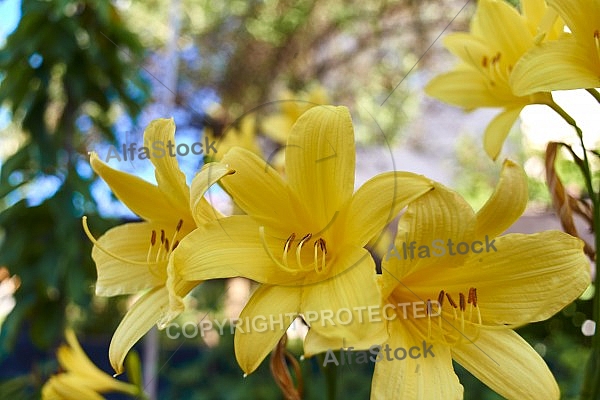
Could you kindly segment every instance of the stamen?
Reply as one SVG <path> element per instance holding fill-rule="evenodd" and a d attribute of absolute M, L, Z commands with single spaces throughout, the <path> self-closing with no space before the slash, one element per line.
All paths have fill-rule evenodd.
<path fill-rule="evenodd" d="M 170 249 L 169 244 L 169 240 L 167 239 L 165 239 L 165 243 L 164 246 L 166 250 L 167 254 L 168 253 Z"/>
<path fill-rule="evenodd" d="M 473 303 L 474 307 L 477 307 L 477 295 L 476 288 L 472 288 L 471 287 L 470 292 L 472 291 L 472 295 Z"/>
<path fill-rule="evenodd" d="M 87 216 L 82 216 L 82 223 L 84 231 L 89 240 L 101 251 L 117 260 L 121 261 L 125 263 L 128 263 L 136 265 L 141 265 L 145 266 L 157 264 L 155 263 L 143 261 L 129 260 L 122 257 L 108 250 L 101 246 L 97 240 L 92 235 L 87 224 Z"/>
<path fill-rule="evenodd" d="M 266 242 L 265 236 L 265 232 L 264 226 L 260 226 L 259 229 L 259 236 L 263 245 L 263 247 L 265 251 L 274 263 L 279 267 L 288 272 L 295 274 L 298 272 L 289 268 L 288 266 L 283 264 L 277 260 L 269 248 Z"/>
<path fill-rule="evenodd" d="M 460 307 L 460 311 L 463 312 L 466 310 L 465 297 L 463 293 L 459 293 L 459 299 Z"/>
<path fill-rule="evenodd" d="M 303 266 L 302 267 L 301 255 L 301 251 L 304 244 L 307 241 L 312 237 L 312 233 L 308 233 L 301 239 L 297 247 L 296 252 L 296 259 L 298 267 L 302 270 L 305 270 Z"/>
<path fill-rule="evenodd" d="M 325 240 L 321 238 L 319 238 L 314 244 L 314 260 L 315 270 L 318 274 L 324 271 L 326 264 L 326 255 L 327 253 L 326 249 Z M 319 267 L 318 256 L 318 250 L 320 249 L 322 253 L 322 257 L 320 266 Z"/>
<path fill-rule="evenodd" d="M 174 251 L 178 246 L 180 242 L 178 239 L 174 244 L 172 248 L 172 251 Z"/>
<path fill-rule="evenodd" d="M 487 56 L 483 56 L 482 62 L 482 66 L 485 68 L 487 68 L 488 64 L 488 60 Z"/>
<path fill-rule="evenodd" d="M 456 304 L 452 298 L 449 293 L 446 293 L 446 296 L 452 307 L 453 307 L 454 319 L 455 320 L 457 319 L 457 315 L 456 310 L 458 308 Z"/>
<path fill-rule="evenodd" d="M 177 236 L 179 233 L 183 224 L 183 220 L 181 219 L 180 219 L 176 227 L 176 229 L 172 238 L 171 243 L 175 243 Z M 174 248 L 169 248 L 167 245 L 167 253 L 174 250 Z"/>
<path fill-rule="evenodd" d="M 150 242 L 151 244 L 148 250 L 147 256 L 146 259 L 147 262 L 150 262 L 150 260 L 152 249 L 156 241 L 156 231 L 154 230 L 152 230 Z"/>
<path fill-rule="evenodd" d="M 444 294 L 445 294 L 444 290 L 441 290 L 438 296 L 438 301 L 440 308 L 443 306 L 444 298 Z"/>
<path fill-rule="evenodd" d="M 283 258 L 283 264 L 287 267 L 288 267 L 287 258 L 288 251 L 291 244 L 295 238 L 296 237 L 295 233 L 292 233 L 288 238 L 284 246 L 284 250 L 282 260 Z"/>

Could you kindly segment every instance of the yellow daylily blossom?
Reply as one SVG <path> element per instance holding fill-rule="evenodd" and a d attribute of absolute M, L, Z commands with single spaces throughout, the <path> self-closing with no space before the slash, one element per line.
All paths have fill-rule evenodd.
<path fill-rule="evenodd" d="M 137 397 L 141 394 L 139 388 L 135 385 L 117 380 L 98 368 L 87 356 L 81 347 L 73 331 L 69 329 L 65 333 L 67 345 L 61 345 L 57 352 L 57 357 L 60 367 L 65 371 L 51 377 L 44 385 L 42 389 L 42 400 L 49 400 L 101 400 L 105 398 L 99 393 L 108 393 L 115 392 L 122 393 Z"/>
<path fill-rule="evenodd" d="M 329 99 L 324 88 L 318 85 L 314 85 L 306 92 L 293 93 L 292 91 L 287 90 L 280 96 L 283 100 L 278 101 L 282 113 L 265 117 L 262 122 L 262 128 L 266 136 L 280 144 L 285 144 L 293 126 L 299 117 L 305 112 L 311 108 L 320 105 L 329 104 Z"/>
<path fill-rule="evenodd" d="M 241 118 L 239 122 L 239 129 L 236 125 L 231 125 L 224 131 L 220 137 L 215 137 L 215 136 L 211 128 L 206 127 L 204 133 L 208 138 L 208 142 L 216 141 L 217 152 L 211 157 L 215 160 L 219 161 L 225 153 L 235 146 L 242 147 L 260 156 L 261 152 L 259 145 L 258 147 L 256 132 L 256 117 L 252 113 Z"/>
<path fill-rule="evenodd" d="M 556 10 L 570 29 L 571 34 L 565 34 L 563 38 L 537 46 L 524 56 L 517 65 L 511 78 L 511 83 L 516 93 L 523 95 L 539 91 L 547 91 L 586 88 L 600 88 L 600 0 L 548 0 L 548 6 Z"/>
<path fill-rule="evenodd" d="M 221 183 L 246 215 L 233 216 L 207 225 L 202 234 L 193 232 L 183 239 L 174 257 L 175 272 L 187 281 L 242 276 L 260 283 L 240 315 L 240 321 L 253 321 L 266 317 L 267 330 L 256 324 L 242 325 L 235 332 L 235 351 L 238 362 L 245 373 L 252 373 L 285 333 L 295 316 L 336 311 L 346 307 L 351 314 L 349 324 L 333 326 L 323 320 L 312 324 L 305 341 L 305 355 L 309 356 L 325 351 L 332 345 L 341 347 L 344 343 L 359 348 L 369 347 L 377 338 L 385 338 L 384 324 L 371 323 L 359 313 L 368 306 L 378 307 L 382 301 L 376 284 L 374 260 L 364 247 L 406 204 L 430 190 L 433 184 L 425 177 L 405 172 L 389 172 L 374 177 L 354 193 L 355 156 L 354 133 L 349 111 L 344 107 L 321 106 L 310 109 L 301 116 L 293 127 L 285 148 L 286 180 L 263 160 L 245 149 L 233 148 L 221 161 L 236 170 L 236 174 L 224 178 Z"/>
<path fill-rule="evenodd" d="M 522 0 L 523 15 L 503 0 L 480 0 L 471 23 L 470 33 L 456 33 L 446 36 L 444 43 L 447 49 L 463 61 L 452 71 L 433 78 L 425 88 L 426 93 L 447 103 L 461 107 L 468 111 L 483 107 L 491 107 L 504 109 L 490 123 L 484 132 L 484 148 L 490 158 L 496 159 L 509 132 L 524 107 L 530 104 L 545 104 L 552 101 L 550 93 L 537 92 L 522 96 L 516 95 L 510 83 L 510 77 L 517 61 L 538 41 L 558 38 L 562 25 L 560 21 L 553 23 L 555 19 L 549 14 L 544 0 Z M 537 29 L 539 25 L 553 27 L 542 34 Z"/>
<path fill-rule="evenodd" d="M 111 229 L 95 241 L 88 229 L 84 218 L 84 229 L 94 244 L 92 255 L 97 267 L 96 295 L 111 296 L 130 294 L 146 291 L 127 312 L 114 334 L 110 345 L 109 356 L 112 365 L 117 373 L 121 373 L 125 356 L 132 346 L 156 323 L 162 327 L 183 310 L 183 303 L 169 299 L 169 293 L 166 287 L 168 276 L 177 300 L 184 296 L 200 283 L 199 281 L 181 281 L 179 277 L 170 275 L 168 263 L 180 240 L 202 224 L 217 219 L 220 215 L 203 197 L 206 190 L 219 179 L 232 171 L 216 163 L 207 164 L 193 180 L 191 190 L 187 185 L 185 176 L 179 168 L 177 159 L 166 154 L 149 157 L 155 168 L 155 174 L 158 185 L 151 184 L 135 176 L 111 168 L 92 153 L 90 159 L 91 167 L 109 186 L 117 198 L 145 221 L 129 223 Z M 152 144 L 161 141 L 174 143 L 175 125 L 173 119 L 158 119 L 151 122 L 144 132 L 145 147 L 152 148 Z"/>
<path fill-rule="evenodd" d="M 381 281 L 382 292 L 386 303 L 396 306 L 395 313 L 390 311 L 388 327 L 389 339 L 386 346 L 392 349 L 419 347 L 420 358 L 407 357 L 401 361 L 380 360 L 376 365 L 372 385 L 372 399 L 462 399 L 463 388 L 453 370 L 452 358 L 496 392 L 507 399 L 558 399 L 560 395 L 557 383 L 543 360 L 533 348 L 512 329 L 523 325 L 547 319 L 576 299 L 590 284 L 589 262 L 584 254 L 582 241 L 562 232 L 550 231 L 533 234 L 508 234 L 500 236 L 522 213 L 527 204 L 527 183 L 524 171 L 514 163 L 505 161 L 500 181 L 492 196 L 477 213 L 456 193 L 436 183 L 434 190 L 414 201 L 400 219 L 396 245 L 397 253 L 383 261 Z M 406 314 L 398 305 L 403 303 L 421 304 L 417 314 L 411 306 Z M 409 249 L 405 258 L 403 245 Z"/>

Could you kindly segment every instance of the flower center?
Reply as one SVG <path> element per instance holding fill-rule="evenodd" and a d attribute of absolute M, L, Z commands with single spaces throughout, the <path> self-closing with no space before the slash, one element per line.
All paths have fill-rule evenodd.
<path fill-rule="evenodd" d="M 264 248 L 267 253 L 274 263 L 284 270 L 291 273 L 295 274 L 299 272 L 308 272 L 312 270 L 320 274 L 326 271 L 326 260 L 327 252 L 326 241 L 320 237 L 312 242 L 313 252 L 313 263 L 305 266 L 302 260 L 302 249 L 310 246 L 313 236 L 310 232 L 305 235 L 297 242 L 295 252 L 295 266 L 290 266 L 288 259 L 288 254 L 295 243 L 296 234 L 292 233 L 286 240 L 283 246 L 281 261 L 272 253 L 266 241 L 264 225 L 259 228 L 259 234 Z"/>
<path fill-rule="evenodd" d="M 435 342 L 439 341 L 446 345 L 451 346 L 460 344 L 464 340 L 473 342 L 478 339 L 482 322 L 480 311 L 477 304 L 477 293 L 476 288 L 470 288 L 467 296 L 462 292 L 458 294 L 458 305 L 451 295 L 443 290 L 440 291 L 437 300 L 438 309 L 434 311 L 434 308 L 430 299 L 427 300 L 426 314 L 427 316 L 427 341 Z M 447 298 L 446 308 L 444 305 Z M 437 324 L 434 319 L 437 318 Z"/>
<path fill-rule="evenodd" d="M 100 250 L 109 256 L 124 263 L 147 266 L 151 274 L 158 278 L 158 266 L 167 261 L 169 256 L 176 248 L 179 244 L 178 236 L 181 230 L 183 223 L 182 219 L 179 220 L 170 242 L 166 235 L 165 230 L 161 229 L 160 243 L 157 242 L 157 231 L 152 229 L 150 240 L 150 245 L 148 249 L 145 261 L 132 260 L 123 257 L 105 248 L 94 238 L 89 229 L 87 223 L 87 217 L 83 216 L 82 222 L 85 233 L 92 243 Z"/>
<path fill-rule="evenodd" d="M 429 343 L 440 343 L 445 346 L 455 346 L 464 341 L 473 342 L 479 338 L 482 319 L 478 304 L 476 288 L 469 288 L 468 294 L 458 293 L 458 302 L 451 294 L 441 290 L 436 300 L 428 299 L 424 302 L 403 302 L 404 296 L 397 293 L 390 297 L 390 304 L 397 302 L 399 307 L 394 309 L 400 320 L 407 319 L 413 319 L 414 325 L 425 340 Z M 412 304 L 413 309 L 412 315 L 406 308 Z M 420 305 L 420 313 L 417 312 Z M 425 309 L 423 314 L 423 305 Z"/>

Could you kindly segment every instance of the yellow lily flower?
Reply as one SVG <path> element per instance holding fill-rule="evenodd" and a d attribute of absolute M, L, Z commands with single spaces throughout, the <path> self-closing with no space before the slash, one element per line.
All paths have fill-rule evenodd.
<path fill-rule="evenodd" d="M 180 240 L 199 226 L 221 216 L 203 197 L 206 190 L 219 179 L 232 171 L 217 163 L 207 164 L 193 180 L 191 189 L 187 186 L 185 176 L 179 168 L 177 159 L 166 154 L 151 156 L 158 185 L 153 185 L 135 176 L 111 168 L 92 153 L 90 159 L 91 167 L 110 187 L 113 192 L 120 200 L 145 221 L 125 224 L 111 229 L 96 241 L 90 233 L 84 216 L 84 228 L 88 236 L 94 243 L 92 257 L 96 264 L 98 277 L 96 285 L 96 294 L 100 296 L 112 296 L 130 294 L 146 291 L 128 311 L 113 335 L 109 350 L 110 363 L 118 374 L 122 372 L 124 358 L 131 347 L 156 323 L 162 328 L 185 308 L 180 299 L 198 285 L 199 281 L 181 281 L 178 276 L 171 275 L 168 263 Z M 154 143 L 174 143 L 175 125 L 173 119 L 159 119 L 151 122 L 144 132 L 144 145 L 151 149 Z M 168 277 L 175 296 L 171 301 L 166 286 Z"/>
<path fill-rule="evenodd" d="M 561 39 L 539 45 L 526 54 L 516 66 L 511 79 L 511 83 L 516 93 L 523 95 L 539 91 L 565 90 L 583 88 L 595 88 L 600 87 L 600 0 L 548 0 L 548 6 L 556 10 L 570 29 L 571 34 L 566 34 Z"/>
<path fill-rule="evenodd" d="M 288 90 L 284 91 L 280 98 L 285 99 L 278 102 L 281 109 L 281 113 L 265 117 L 262 122 L 262 128 L 266 136 L 280 144 L 285 144 L 293 126 L 299 117 L 305 112 L 311 108 L 320 105 L 329 104 L 329 99 L 325 90 L 323 87 L 317 85 L 312 87 L 306 92 L 294 93 Z"/>
<path fill-rule="evenodd" d="M 105 399 L 99 393 L 119 392 L 137 397 L 141 394 L 139 388 L 135 385 L 117 380 L 98 368 L 87 356 L 81 347 L 73 331 L 69 329 L 65 333 L 67 345 L 61 345 L 57 352 L 57 358 L 60 366 L 65 371 L 51 377 L 44 385 L 42 389 L 42 400 L 85 400 Z"/>
<path fill-rule="evenodd" d="M 523 54 L 533 47 L 536 41 L 554 39 L 558 37 L 562 24 L 558 21 L 552 25 L 553 19 L 551 14 L 546 15 L 547 8 L 544 0 L 522 0 L 523 15 L 503 0 L 480 0 L 471 23 L 470 33 L 456 33 L 445 36 L 444 43 L 447 49 L 463 61 L 452 71 L 433 78 L 425 88 L 426 93 L 443 101 L 463 108 L 468 112 L 480 107 L 495 107 L 504 109 L 490 123 L 484 132 L 484 149 L 490 158 L 496 159 L 509 132 L 524 107 L 530 104 L 545 104 L 553 100 L 549 93 L 533 92 L 525 96 L 516 95 L 510 83 L 510 77 L 515 66 Z M 540 24 L 553 27 L 542 36 L 537 28 Z"/>
<path fill-rule="evenodd" d="M 418 314 L 414 312 L 415 307 L 395 308 L 394 319 L 388 322 L 389 341 L 386 346 L 392 349 L 418 347 L 419 358 L 407 357 L 401 361 L 381 359 L 376 364 L 372 385 L 372 399 L 462 399 L 463 388 L 453 370 L 452 358 L 496 392 L 507 399 L 558 399 L 560 395 L 558 385 L 545 363 L 535 350 L 512 329 L 549 318 L 578 297 L 590 284 L 589 263 L 582 250 L 583 241 L 559 231 L 550 231 L 533 234 L 508 234 L 500 236 L 522 213 L 527 203 L 527 181 L 523 170 L 511 161 L 505 161 L 500 181 L 492 196 L 477 213 L 456 193 L 436 183 L 434 190 L 410 204 L 407 211 L 400 219 L 396 245 L 398 253 L 383 261 L 382 293 L 388 304 L 420 303 Z M 413 258 L 403 256 L 403 245 L 414 249 Z"/>
<path fill-rule="evenodd" d="M 225 155 L 222 162 L 235 169 L 237 174 L 222 179 L 221 183 L 247 215 L 237 215 L 208 224 L 202 234 L 193 231 L 183 240 L 174 256 L 175 271 L 185 280 L 200 280 L 242 276 L 261 283 L 239 316 L 241 321 L 256 321 L 264 317 L 267 321 L 267 330 L 254 323 L 240 325 L 235 333 L 235 351 L 238 362 L 246 374 L 253 372 L 285 333 L 295 316 L 348 309 L 351 314 L 344 314 L 349 324 L 333 326 L 324 320 L 312 324 L 305 341 L 305 355 L 309 356 L 324 351 L 332 345 L 341 347 L 343 343 L 357 347 L 367 347 L 378 338 L 385 338 L 385 324 L 371 324 L 356 308 L 381 305 L 381 298 L 375 281 L 375 263 L 364 247 L 409 202 L 429 191 L 433 185 L 429 179 L 408 172 L 391 172 L 378 175 L 366 183 L 354 194 L 355 154 L 354 135 L 350 112 L 344 107 L 321 106 L 312 108 L 302 115 L 293 127 L 285 148 L 287 181 L 263 160 L 245 149 L 235 147 Z"/>

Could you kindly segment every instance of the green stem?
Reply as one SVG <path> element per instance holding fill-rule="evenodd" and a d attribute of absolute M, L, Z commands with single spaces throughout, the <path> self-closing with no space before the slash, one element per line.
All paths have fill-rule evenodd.
<path fill-rule="evenodd" d="M 594 209 L 596 209 L 598 204 L 598 197 L 595 191 L 593 190 L 592 177 L 589 160 L 587 154 L 587 150 L 584 143 L 583 134 L 581 130 L 576 123 L 576 121 L 561 107 L 553 101 L 545 103 L 558 114 L 570 125 L 575 129 L 583 150 L 583 164 L 578 164 L 582 172 L 588 193 L 592 201 Z"/>
<path fill-rule="evenodd" d="M 332 363 L 325 364 L 325 354 L 318 354 L 318 361 L 325 379 L 327 390 L 327 400 L 336 400 L 337 384 L 337 371 L 333 365 L 328 365 Z"/>
<path fill-rule="evenodd" d="M 581 392 L 580 396 L 581 400 L 593 400 L 600 399 L 600 368 L 598 368 L 600 361 L 600 330 L 598 325 L 600 324 L 600 294 L 597 292 L 600 287 L 600 265 L 599 258 L 595 256 L 595 268 L 596 272 L 594 282 L 595 290 L 593 308 L 593 318 L 596 323 L 596 329 L 592 341 L 592 351 L 587 363 Z M 583 139 L 583 134 L 581 130 L 577 125 L 575 120 L 564 110 L 553 101 L 546 104 L 560 115 L 565 121 L 575 129 L 579 138 L 583 151 L 583 163 L 578 163 L 583 175 L 589 196 L 592 202 L 594 235 L 595 237 L 595 249 L 600 249 L 600 218 L 599 193 L 594 192 L 589 160 L 587 155 L 587 151 Z M 592 89 L 587 91 L 600 102 L 600 93 Z"/>
<path fill-rule="evenodd" d="M 600 94 L 597 90 L 592 88 L 593 89 L 586 89 L 596 100 L 596 101 L 600 103 Z"/>

